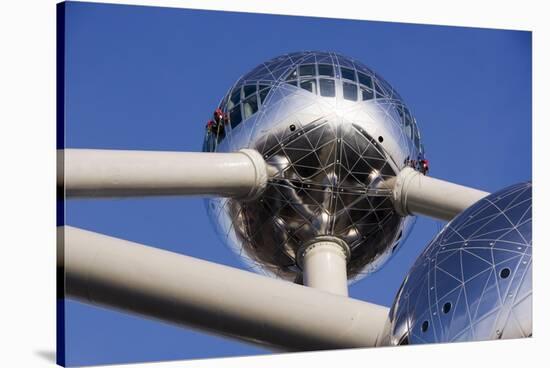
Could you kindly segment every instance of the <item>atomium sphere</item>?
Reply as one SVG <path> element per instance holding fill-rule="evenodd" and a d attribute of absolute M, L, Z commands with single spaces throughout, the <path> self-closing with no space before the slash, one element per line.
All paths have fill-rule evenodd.
<path fill-rule="evenodd" d="M 532 186 L 529 182 L 511 186 L 482 199 L 451 221 L 434 239 L 417 259 L 397 294 L 386 327 L 386 335 L 379 345 L 393 345 L 486 340 L 525 337 L 532 336 L 532 223 L 531 218 Z"/>
<path fill-rule="evenodd" d="M 296 254 L 302 245 L 321 236 L 333 236 L 345 241 L 351 252 L 347 270 L 349 279 L 355 280 L 383 264 L 405 239 L 414 221 L 414 217 L 402 218 L 394 211 L 389 190 L 380 187 L 383 181 L 398 174 L 406 166 L 413 166 L 423 155 L 419 131 L 410 111 L 396 91 L 379 75 L 358 61 L 332 52 L 298 52 L 277 57 L 261 64 L 240 78 L 226 94 L 216 110 L 220 123 L 211 119 L 208 125 L 204 143 L 204 151 L 232 152 L 245 148 L 257 150 L 265 159 L 272 174 L 265 190 L 259 198 L 249 201 L 221 198 L 208 199 L 206 203 L 210 217 L 222 239 L 255 271 L 293 281 L 300 271 L 296 263 Z"/>

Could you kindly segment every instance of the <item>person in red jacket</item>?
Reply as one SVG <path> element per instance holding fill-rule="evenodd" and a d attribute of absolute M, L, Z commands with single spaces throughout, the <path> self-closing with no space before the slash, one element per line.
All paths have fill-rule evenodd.
<path fill-rule="evenodd" d="M 218 108 L 214 111 L 214 112 L 213 116 L 215 121 L 218 123 L 222 123 L 223 122 L 224 114 L 222 110 Z"/>
<path fill-rule="evenodd" d="M 219 108 L 214 111 L 213 115 L 213 119 L 207 121 L 206 128 L 208 133 L 205 137 L 205 141 L 204 146 L 207 151 L 213 151 L 216 147 L 220 140 L 225 137 L 225 127 L 224 125 L 228 123 L 228 119 L 227 115 Z"/>
<path fill-rule="evenodd" d="M 424 175 L 428 175 L 427 174 L 429 170 L 429 163 L 427 159 L 423 159 L 421 160 L 420 161 L 420 170 Z"/>
<path fill-rule="evenodd" d="M 207 124 L 207 128 L 210 133 L 215 135 L 218 139 L 224 137 L 224 123 L 227 121 L 226 116 L 221 109 L 220 110 L 219 108 L 214 111 L 213 115 L 213 119 L 208 121 Z"/>

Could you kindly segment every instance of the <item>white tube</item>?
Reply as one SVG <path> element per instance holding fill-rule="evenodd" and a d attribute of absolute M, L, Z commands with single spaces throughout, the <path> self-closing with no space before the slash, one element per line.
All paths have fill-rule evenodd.
<path fill-rule="evenodd" d="M 394 206 L 398 213 L 403 216 L 418 214 L 427 216 L 442 220 L 448 221 L 472 205 L 476 202 L 490 194 L 490 193 L 463 186 L 426 176 L 412 169 L 407 167 L 400 172 L 396 178 L 385 185 L 392 187 Z"/>
<path fill-rule="evenodd" d="M 387 319 L 388 308 L 332 294 L 284 281 L 260 276 L 252 273 L 107 236 L 66 226 L 59 228 L 59 251 L 58 266 L 65 269 L 65 295 L 92 304 L 115 308 L 172 323 L 185 325 L 278 349 L 296 351 L 340 348 L 373 347 Z"/>
<path fill-rule="evenodd" d="M 349 249 L 347 245 L 338 239 L 328 238 L 326 239 L 318 239 L 314 242 L 307 245 L 300 251 L 298 257 L 300 265 L 303 271 L 303 285 L 311 287 L 323 291 L 348 297 L 347 262 L 349 258 Z"/>
<path fill-rule="evenodd" d="M 262 156 L 256 151 L 246 149 L 233 153 L 170 152 L 80 149 L 58 150 L 58 188 L 65 187 L 67 197 L 116 197 L 162 195 L 209 195 L 252 199 L 263 191 L 267 182 L 267 168 Z"/>

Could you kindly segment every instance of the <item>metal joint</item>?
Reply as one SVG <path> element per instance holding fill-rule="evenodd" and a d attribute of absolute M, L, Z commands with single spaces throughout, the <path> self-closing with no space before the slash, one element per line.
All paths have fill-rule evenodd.
<path fill-rule="evenodd" d="M 414 179 L 419 173 L 415 170 L 406 166 L 397 176 L 395 179 L 395 183 L 393 189 L 393 199 L 394 207 L 396 211 L 400 216 L 405 217 L 410 215 L 414 215 L 407 207 L 407 196 L 408 192 L 407 188 L 410 181 Z"/>
<path fill-rule="evenodd" d="M 338 246 L 347 262 L 348 262 L 351 256 L 351 251 L 349 247 L 345 241 L 337 237 L 333 236 L 319 236 L 303 244 L 298 250 L 296 257 L 296 263 L 299 268 L 303 271 L 303 262 L 305 255 L 319 245 L 329 243 Z"/>
<path fill-rule="evenodd" d="M 247 156 L 253 164 L 255 173 L 255 185 L 251 189 L 249 193 L 242 199 L 248 201 L 256 199 L 263 193 L 266 187 L 268 179 L 268 175 L 267 166 L 261 154 L 255 150 L 251 149 L 242 149 L 237 151 Z"/>

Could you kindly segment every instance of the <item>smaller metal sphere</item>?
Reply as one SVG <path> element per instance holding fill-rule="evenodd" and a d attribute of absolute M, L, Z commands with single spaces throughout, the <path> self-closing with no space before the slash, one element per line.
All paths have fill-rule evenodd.
<path fill-rule="evenodd" d="M 398 292 L 390 313 L 385 333 L 379 345 L 396 345 L 464 341 L 473 341 L 525 337 L 532 335 L 532 257 L 531 218 L 532 184 L 528 182 L 512 186 L 488 196 L 475 204 L 451 221 L 434 239 L 417 259 Z"/>

